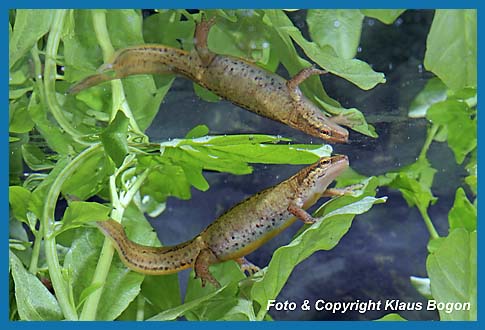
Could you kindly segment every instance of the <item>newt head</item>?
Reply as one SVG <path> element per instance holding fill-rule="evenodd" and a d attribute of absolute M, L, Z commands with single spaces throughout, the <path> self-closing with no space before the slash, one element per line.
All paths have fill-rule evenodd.
<path fill-rule="evenodd" d="M 348 137 L 349 133 L 346 129 L 332 121 L 331 119 L 327 119 L 321 123 L 319 131 L 320 133 L 320 137 L 330 142 L 339 143 L 345 143 L 348 141 Z"/>
<path fill-rule="evenodd" d="M 300 185 L 305 188 L 302 190 L 301 199 L 304 204 L 303 209 L 307 208 L 314 204 L 324 193 L 328 187 L 349 165 L 349 161 L 347 155 L 336 155 L 334 156 L 321 158 L 318 162 L 309 167 L 303 172 L 299 172 L 300 178 Z"/>

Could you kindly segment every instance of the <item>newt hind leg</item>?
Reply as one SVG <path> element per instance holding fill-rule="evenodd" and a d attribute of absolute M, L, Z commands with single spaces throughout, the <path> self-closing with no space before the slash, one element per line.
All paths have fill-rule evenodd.
<path fill-rule="evenodd" d="M 201 22 L 197 23 L 194 36 L 194 45 L 197 53 L 203 65 L 207 67 L 211 64 L 216 54 L 210 51 L 208 47 L 208 35 L 211 28 L 215 23 L 215 17 L 210 18 L 212 19 L 207 20 L 204 18 L 202 18 Z"/>
<path fill-rule="evenodd" d="M 218 282 L 210 272 L 209 267 L 212 264 L 219 262 L 215 254 L 208 248 L 205 248 L 201 250 L 196 258 L 194 266 L 195 274 L 196 274 L 195 278 L 200 278 L 202 283 L 202 287 L 204 287 L 207 281 L 213 285 L 217 288 L 221 287 L 220 283 Z"/>

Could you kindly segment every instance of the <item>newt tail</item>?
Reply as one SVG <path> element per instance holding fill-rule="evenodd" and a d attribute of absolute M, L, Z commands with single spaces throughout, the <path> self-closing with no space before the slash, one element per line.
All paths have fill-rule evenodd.
<path fill-rule="evenodd" d="M 118 51 L 111 62 L 103 65 L 100 69 L 101 73 L 88 77 L 71 87 L 69 93 L 76 93 L 82 90 L 106 81 L 123 78 L 131 75 L 144 74 L 177 74 L 190 79 L 221 97 L 241 107 L 260 115 L 285 124 L 308 134 L 332 142 L 343 143 L 348 141 L 348 131 L 337 124 L 339 117 L 327 117 L 317 106 L 304 96 L 298 86 L 306 79 L 313 75 L 325 75 L 326 71 L 312 67 L 304 69 L 288 81 L 273 72 L 268 71 L 240 58 L 216 54 L 210 51 L 207 45 L 207 36 L 214 21 L 203 21 L 197 25 L 195 32 L 195 49 L 190 52 L 162 45 L 148 44 L 125 48 Z"/>
<path fill-rule="evenodd" d="M 236 260 L 244 267 L 253 270 L 255 266 L 245 261 L 244 256 L 250 253 L 293 223 L 297 218 L 307 223 L 318 221 L 304 210 L 311 206 L 322 196 L 344 195 L 345 191 L 334 189 L 328 189 L 329 184 L 344 170 L 348 167 L 348 158 L 343 155 L 322 158 L 314 164 L 303 169 L 288 179 L 273 187 L 264 190 L 250 197 L 232 208 L 218 218 L 197 236 L 186 242 L 174 246 L 162 247 L 151 247 L 138 244 L 128 239 L 121 224 L 113 220 L 97 222 L 98 226 L 103 233 L 112 240 L 121 259 L 127 267 L 141 273 L 161 275 L 174 273 L 187 268 L 193 267 L 197 277 L 201 278 L 203 287 L 208 282 L 219 288 L 219 283 L 208 270 L 210 265 L 230 260 Z"/>

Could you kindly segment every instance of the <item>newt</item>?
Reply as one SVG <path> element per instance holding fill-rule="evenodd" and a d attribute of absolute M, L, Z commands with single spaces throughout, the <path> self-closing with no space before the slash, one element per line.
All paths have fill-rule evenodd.
<path fill-rule="evenodd" d="M 305 96 L 304 97 L 298 85 L 311 76 L 324 74 L 328 72 L 311 66 L 302 70 L 289 80 L 285 79 L 277 74 L 266 70 L 246 60 L 232 56 L 216 54 L 209 50 L 207 43 L 209 31 L 215 20 L 202 20 L 196 27 L 194 37 L 194 49 L 189 52 L 184 50 L 157 44 L 147 44 L 125 48 L 116 52 L 112 61 L 103 65 L 99 68 L 100 73 L 87 77 L 71 87 L 68 93 L 77 93 L 85 89 L 103 82 L 139 74 L 177 74 L 192 80 L 201 86 L 211 91 L 220 97 L 257 114 L 282 123 L 312 136 L 320 138 L 330 142 L 345 143 L 348 139 L 348 131 L 337 123 L 345 124 L 345 119 L 339 116 L 329 117 Z"/>
<path fill-rule="evenodd" d="M 121 224 L 113 220 L 100 221 L 96 224 L 102 232 L 112 240 L 120 258 L 128 268 L 144 274 L 160 275 L 175 273 L 181 270 L 193 267 L 197 278 L 201 278 L 203 287 L 208 282 L 216 287 L 220 287 L 219 283 L 209 271 L 209 266 L 215 264 L 230 260 L 236 260 L 244 271 L 254 272 L 258 268 L 246 260 L 244 256 L 252 252 L 286 228 L 299 219 L 310 224 L 318 220 L 305 211 L 323 196 L 332 196 L 345 194 L 347 189 L 328 188 L 335 178 L 349 166 L 348 158 L 344 155 L 337 155 L 322 158 L 317 162 L 301 170 L 286 180 L 272 187 L 266 189 L 248 198 L 230 209 L 219 217 L 197 236 L 190 240 L 174 246 L 158 247 L 153 247 L 141 245 L 129 240 Z"/>

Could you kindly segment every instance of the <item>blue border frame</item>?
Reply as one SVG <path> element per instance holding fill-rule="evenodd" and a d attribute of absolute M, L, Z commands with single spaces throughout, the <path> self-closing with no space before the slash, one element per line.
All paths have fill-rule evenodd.
<path fill-rule="evenodd" d="M 369 0 L 364 2 L 355 0 L 345 0 L 328 2 L 303 0 L 298 1 L 290 0 L 274 0 L 262 2 L 253 0 L 239 1 L 197 1 L 189 0 L 173 2 L 165 2 L 144 0 L 135 2 L 123 1 L 95 1 L 91 0 L 75 1 L 70 0 L 58 1 L 45 1 L 41 3 L 31 0 L 16 0 L 15 3 L 2 2 L 2 16 L 8 20 L 8 9 L 15 8 L 129 8 L 133 7 L 154 8 L 290 8 L 298 7 L 303 8 L 411 8 L 422 9 L 445 8 L 478 8 L 478 58 L 481 59 L 483 40 L 481 31 L 482 23 L 481 6 L 479 0 L 467 1 L 438 0 L 420 1 L 415 0 L 401 1 L 393 1 Z M 129 329 L 145 327 L 171 329 L 220 329 L 228 326 L 227 323 L 209 322 L 161 322 L 152 323 L 130 322 L 88 322 L 84 323 L 46 322 L 7 322 L 9 313 L 8 290 L 8 275 L 5 271 L 5 281 L 1 282 L 2 294 L 5 303 L 0 323 L 3 327 L 24 329 L 34 327 L 64 329 L 67 325 L 82 328 L 92 327 L 99 328 L 109 328 L 120 327 Z M 347 329 L 360 328 L 364 329 L 397 327 L 401 328 L 410 327 L 414 329 L 427 327 L 434 328 L 453 329 L 457 327 L 464 329 L 478 329 L 482 323 L 481 308 L 483 300 L 479 284 L 478 297 L 478 322 L 420 322 L 416 321 L 408 322 L 322 322 L 314 321 L 258 322 L 251 324 L 251 328 L 260 329 L 276 328 L 283 329 L 302 329 L 318 327 L 337 327 Z M 1 206 L 4 215 L 8 214 L 8 160 L 0 164 L 2 174 L 0 178 L 5 194 Z M 8 111 L 1 111 L 3 137 L 0 147 L 7 160 L 9 156 L 8 135 Z M 478 129 L 478 163 L 480 164 L 483 153 L 481 141 L 485 134 L 485 130 Z M 478 275 L 482 274 L 481 253 L 484 243 L 478 240 Z M 8 267 L 8 250 L 6 246 L 0 252 L 4 268 Z M 248 326 L 248 322 L 231 322 L 230 326 L 243 329 Z M 478 60 L 478 81 L 480 81 L 483 66 Z M 5 31 L 1 36 L 4 45 L 8 43 L 8 35 Z M 8 77 L 7 66 L 3 65 L 1 69 L 4 77 Z M 4 63 L 8 61 L 7 52 L 3 51 L 2 56 Z M 478 203 L 478 210 L 479 219 L 483 208 L 482 203 Z M 8 93 L 8 82 L 6 88 L 2 92 L 5 98 Z M 481 191 L 481 176 L 479 175 L 478 190 Z M 482 96 L 481 89 L 479 89 L 479 100 Z M 9 223 L 4 220 L 4 226 Z M 478 123 L 480 129 L 481 119 Z"/>

